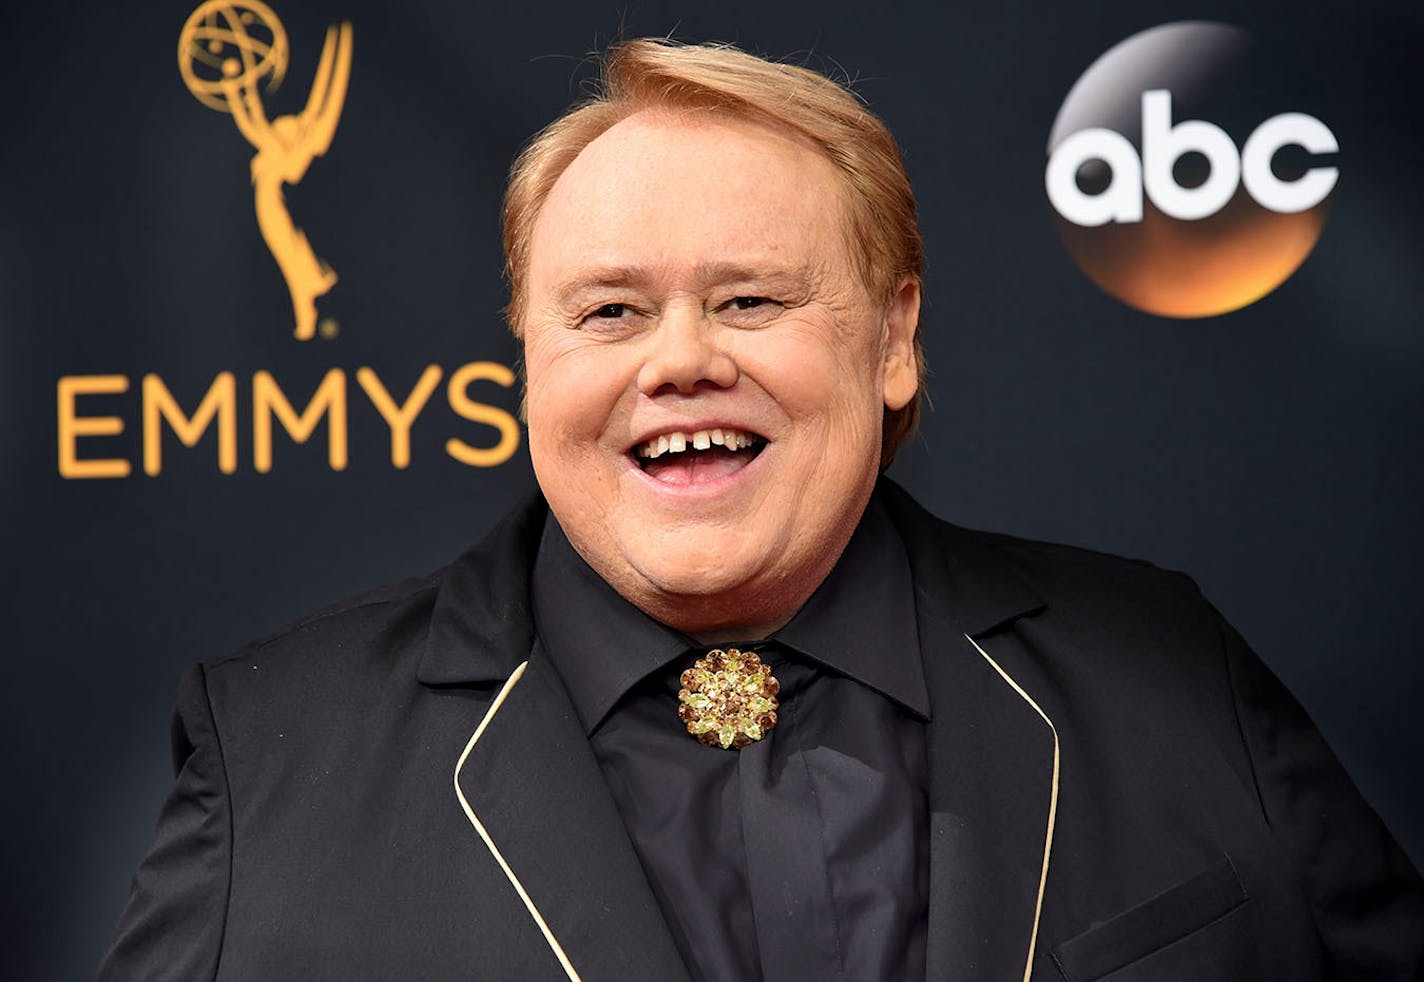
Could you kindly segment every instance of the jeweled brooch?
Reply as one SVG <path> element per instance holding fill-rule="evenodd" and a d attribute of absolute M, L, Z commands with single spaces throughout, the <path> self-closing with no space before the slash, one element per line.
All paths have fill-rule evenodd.
<path fill-rule="evenodd" d="M 763 738 L 777 723 L 779 682 L 756 653 L 730 648 L 712 650 L 680 675 L 679 717 L 686 725 L 688 732 L 706 745 L 740 749 Z"/>

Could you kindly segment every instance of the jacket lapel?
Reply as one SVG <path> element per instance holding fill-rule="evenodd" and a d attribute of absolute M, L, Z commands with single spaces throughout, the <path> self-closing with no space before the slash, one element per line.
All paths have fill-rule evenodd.
<path fill-rule="evenodd" d="M 1056 810 L 1059 750 L 1056 732 L 1034 698 L 1015 678 L 1015 667 L 995 631 L 1045 606 L 1035 591 L 977 536 L 940 523 L 892 485 L 885 495 L 904 537 L 916 582 L 917 616 L 931 706 L 928 734 L 931 858 L 927 979 L 1028 979 L 1037 939 L 1038 914 L 1051 851 L 1052 821 Z"/>
<path fill-rule="evenodd" d="M 570 978 L 633 978 L 686 979 L 686 972 L 574 710 L 554 670 L 535 650 L 526 668 L 503 689 L 504 698 L 466 754 L 457 774 L 458 795 L 473 826 L 504 868 L 511 887 L 511 902 L 523 902 Z"/>
<path fill-rule="evenodd" d="M 537 965 L 547 955 L 548 977 L 687 979 L 687 973 L 563 684 L 534 642 L 527 587 L 531 560 L 545 513 L 542 500 L 523 510 L 447 571 L 442 580 L 419 678 L 426 685 L 445 687 L 481 686 L 495 693 L 482 717 L 470 719 L 469 741 L 449 751 L 454 782 L 449 807 L 463 810 L 471 836 L 478 836 L 506 875 L 486 888 L 507 893 L 513 918 L 532 919 L 544 936 L 546 950 L 530 958 Z"/>
<path fill-rule="evenodd" d="M 933 713 L 929 731 L 931 860 L 929 934 L 926 975 L 930 979 L 1027 979 L 1036 944 L 1041 892 L 1051 856 L 1052 824 L 1057 805 L 1058 741 L 1050 723 L 971 638 L 937 631 L 931 648 L 926 644 L 927 677 Z"/>

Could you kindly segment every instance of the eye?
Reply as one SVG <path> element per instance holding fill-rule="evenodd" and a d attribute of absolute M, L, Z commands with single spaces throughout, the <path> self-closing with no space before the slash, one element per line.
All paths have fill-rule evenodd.
<path fill-rule="evenodd" d="M 758 328 L 775 322 L 786 308 L 786 303 L 766 296 L 756 295 L 742 295 L 723 300 L 717 310 L 718 315 L 728 324 L 742 328 Z"/>
<path fill-rule="evenodd" d="M 632 329 L 635 324 L 640 322 L 640 312 L 637 307 L 629 303 L 615 301 L 603 303 L 590 309 L 580 317 L 576 325 L 578 329 L 592 332 L 604 336 L 622 333 Z"/>
<path fill-rule="evenodd" d="M 574 329 L 606 342 L 633 336 L 645 329 L 651 321 L 646 305 L 635 297 L 630 297 L 626 300 L 610 300 L 600 303 L 599 297 L 594 297 L 570 325 Z"/>

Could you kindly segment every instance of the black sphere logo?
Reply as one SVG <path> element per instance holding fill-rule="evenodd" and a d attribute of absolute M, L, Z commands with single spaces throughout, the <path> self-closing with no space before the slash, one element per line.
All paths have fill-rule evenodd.
<path fill-rule="evenodd" d="M 1322 156 L 1339 151 L 1333 132 L 1315 116 L 1289 110 L 1291 71 L 1260 51 L 1248 31 L 1216 22 L 1177 22 L 1142 31 L 1113 47 L 1087 69 L 1065 99 L 1051 131 L 1045 185 L 1065 247 L 1084 273 L 1111 295 L 1140 310 L 1168 317 L 1193 318 L 1222 314 L 1256 302 L 1290 277 L 1315 247 L 1340 172 Z"/>

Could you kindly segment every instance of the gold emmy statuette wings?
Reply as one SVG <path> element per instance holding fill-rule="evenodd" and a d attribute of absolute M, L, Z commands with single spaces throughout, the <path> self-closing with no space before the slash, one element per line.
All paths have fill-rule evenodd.
<path fill-rule="evenodd" d="M 349 22 L 329 27 L 307 104 L 301 113 L 268 120 L 259 91 L 260 82 L 269 77 L 268 91 L 280 84 L 290 61 L 285 30 L 273 11 L 259 0 L 209 0 L 192 12 L 179 37 L 179 70 L 190 91 L 207 106 L 231 113 L 240 132 L 257 151 L 250 165 L 259 228 L 288 285 L 294 311 L 296 339 L 308 340 L 315 336 L 317 321 L 316 298 L 326 294 L 338 280 L 336 272 L 316 256 L 304 233 L 294 223 L 286 207 L 281 185 L 300 183 L 313 159 L 326 153 L 336 132 L 349 82 L 352 54 L 352 28 Z"/>

